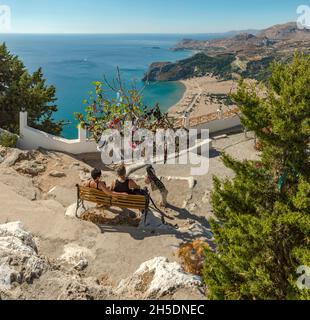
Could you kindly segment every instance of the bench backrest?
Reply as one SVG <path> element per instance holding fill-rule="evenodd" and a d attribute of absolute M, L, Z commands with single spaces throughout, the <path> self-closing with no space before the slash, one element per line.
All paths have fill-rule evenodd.
<path fill-rule="evenodd" d="M 137 195 L 126 195 L 122 196 L 113 196 L 112 199 L 112 207 L 126 208 L 133 209 L 145 209 L 145 208 L 147 205 L 147 200 L 145 196 Z"/>
<path fill-rule="evenodd" d="M 78 190 L 78 196 L 81 200 L 95 203 L 109 207 L 111 206 L 112 202 L 111 196 L 107 195 L 103 192 L 99 190 L 87 187 L 85 187 L 77 186 Z"/>
<path fill-rule="evenodd" d="M 145 209 L 148 205 L 148 201 L 149 201 L 147 197 L 142 195 L 128 195 L 110 196 L 99 190 L 92 188 L 87 187 L 77 186 L 78 190 L 78 196 L 81 200 L 96 203 L 100 205 L 103 205 L 107 207 L 113 207 L 133 209 Z"/>

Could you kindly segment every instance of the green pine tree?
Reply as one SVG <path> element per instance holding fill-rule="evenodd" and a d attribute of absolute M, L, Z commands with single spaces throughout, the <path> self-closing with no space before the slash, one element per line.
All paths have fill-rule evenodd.
<path fill-rule="evenodd" d="M 299 276 L 295 272 L 300 265 L 310 266 L 310 173 L 309 158 L 310 108 L 310 57 L 302 54 L 296 54 L 292 62 L 288 64 L 275 63 L 272 67 L 272 73 L 264 94 L 257 94 L 258 88 L 241 80 L 237 93 L 231 96 L 242 112 L 242 123 L 249 130 L 254 131 L 263 148 L 261 161 L 237 161 L 226 154 L 223 155 L 224 164 L 235 172 L 235 179 L 221 181 L 214 177 L 214 191 L 212 197 L 213 208 L 217 219 L 211 222 L 217 247 L 216 252 L 207 251 L 203 274 L 208 290 L 208 299 L 310 299 L 310 290 L 301 290 L 296 284 Z"/>
<path fill-rule="evenodd" d="M 47 86 L 43 77 L 42 70 L 38 69 L 34 74 L 29 74 L 21 60 L 16 56 L 12 55 L 8 50 L 5 44 L 0 45 L 0 46 L 0 128 L 6 129 L 14 133 L 18 133 L 19 129 L 19 112 L 23 109 L 28 110 L 28 119 L 29 125 L 46 132 L 59 135 L 62 132 L 63 122 L 55 122 L 52 118 L 53 113 L 57 111 L 55 92 L 54 86 Z"/>

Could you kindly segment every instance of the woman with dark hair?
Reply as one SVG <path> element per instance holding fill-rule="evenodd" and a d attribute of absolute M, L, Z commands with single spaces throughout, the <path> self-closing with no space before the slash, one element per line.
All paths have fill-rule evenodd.
<path fill-rule="evenodd" d="M 128 194 L 125 192 L 118 192 L 112 191 L 108 188 L 107 187 L 105 182 L 100 180 L 102 175 L 101 170 L 96 168 L 91 171 L 91 175 L 92 179 L 85 183 L 86 188 L 87 187 L 96 189 L 102 191 L 106 194 L 111 196 L 115 195 Z"/>

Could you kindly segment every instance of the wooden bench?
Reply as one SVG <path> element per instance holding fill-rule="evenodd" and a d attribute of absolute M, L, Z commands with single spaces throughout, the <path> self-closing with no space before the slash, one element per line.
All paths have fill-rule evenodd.
<path fill-rule="evenodd" d="M 124 209 L 136 209 L 143 210 L 144 214 L 144 218 L 146 219 L 149 207 L 150 200 L 150 196 L 147 192 L 147 196 L 141 195 L 128 195 L 110 196 L 104 193 L 103 191 L 92 188 L 80 186 L 81 185 L 76 185 L 77 189 L 77 200 L 76 217 L 78 210 L 81 206 L 86 210 L 84 203 L 84 201 L 95 203 L 98 205 L 101 205 L 108 208 L 112 207 L 116 207 Z"/>

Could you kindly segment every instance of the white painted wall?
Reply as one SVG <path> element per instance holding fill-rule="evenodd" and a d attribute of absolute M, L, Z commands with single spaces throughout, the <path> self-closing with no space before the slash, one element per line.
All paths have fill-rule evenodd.
<path fill-rule="evenodd" d="M 236 116 L 228 118 L 217 120 L 211 121 L 207 123 L 200 124 L 196 126 L 194 126 L 191 128 L 198 129 L 208 129 L 210 130 L 210 134 L 218 132 L 224 130 L 236 127 L 242 124 L 241 123 L 239 116 L 236 115 Z"/>
<path fill-rule="evenodd" d="M 74 154 L 89 153 L 98 152 L 96 142 L 91 139 L 87 139 L 87 131 L 79 127 L 79 138 L 74 140 L 65 139 L 41 131 L 28 126 L 27 119 L 27 112 L 20 112 L 20 137 L 17 145 L 20 149 L 31 150 L 40 148 Z M 234 117 L 218 120 L 211 121 L 207 123 L 195 126 L 194 129 L 209 129 L 211 134 L 216 132 L 235 127 L 241 124 L 240 120 L 238 116 L 234 116 Z"/>
<path fill-rule="evenodd" d="M 87 139 L 86 135 L 86 131 L 79 127 L 79 138 L 74 140 L 66 139 L 49 134 L 33 128 L 29 127 L 27 123 L 27 112 L 20 112 L 20 138 L 18 142 L 18 147 L 22 149 L 29 150 L 37 149 L 40 147 L 49 150 L 59 151 L 74 154 L 88 153 L 97 152 L 97 145 L 94 140 Z"/>

